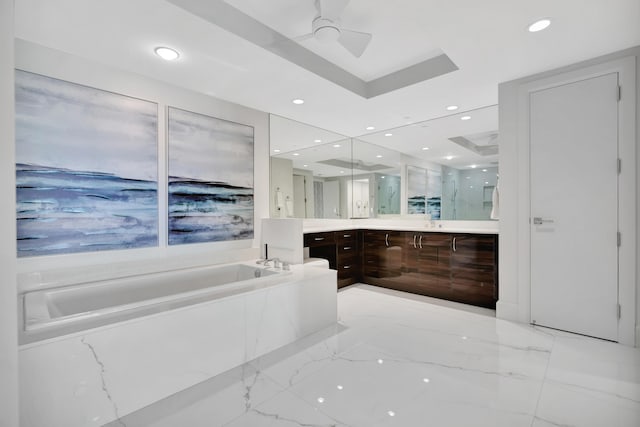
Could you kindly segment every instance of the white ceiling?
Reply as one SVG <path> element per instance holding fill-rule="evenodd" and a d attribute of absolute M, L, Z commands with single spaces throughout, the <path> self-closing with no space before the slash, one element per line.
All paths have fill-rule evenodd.
<path fill-rule="evenodd" d="M 640 44 L 640 0 L 467 0 L 447 1 L 425 0 L 352 0 L 342 15 L 343 27 L 373 33 L 371 45 L 359 59 L 352 57 L 341 46 L 321 46 L 314 40 L 302 42 L 303 46 L 361 79 L 367 81 L 398 70 L 443 52 L 458 66 L 459 70 L 369 99 L 357 95 L 236 35 L 230 33 L 166 1 L 158 0 L 21 0 L 16 2 L 16 37 L 85 57 L 244 105 L 350 136 L 363 135 L 366 126 L 387 129 L 446 115 L 445 106 L 456 103 L 462 111 L 497 104 L 497 83 L 569 64 Z M 313 0 L 227 0 L 230 5 L 287 36 L 308 34 L 314 13 Z M 161 62 L 152 52 L 159 44 L 179 49 L 182 58 L 174 63 Z M 553 22 L 549 29 L 533 34 L 526 31 L 527 25 L 540 17 L 550 17 Z M 217 0 L 184 0 L 202 6 Z M 295 97 L 306 101 L 301 107 L 290 103 Z"/>

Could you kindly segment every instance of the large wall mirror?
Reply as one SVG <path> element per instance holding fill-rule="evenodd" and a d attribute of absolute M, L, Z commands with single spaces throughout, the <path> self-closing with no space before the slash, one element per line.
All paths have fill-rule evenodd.
<path fill-rule="evenodd" d="M 493 195 L 498 182 L 498 109 L 495 105 L 353 138 L 350 138 L 277 116 L 271 115 L 271 217 L 323 218 L 369 218 L 420 217 L 447 220 L 484 220 L 497 219 L 493 206 Z"/>

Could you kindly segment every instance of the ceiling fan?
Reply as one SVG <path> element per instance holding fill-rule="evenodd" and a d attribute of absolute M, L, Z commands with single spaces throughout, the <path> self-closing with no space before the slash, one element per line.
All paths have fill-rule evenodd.
<path fill-rule="evenodd" d="M 340 15 L 347 5 L 350 0 L 315 0 L 315 6 L 318 13 L 312 22 L 312 32 L 293 39 L 296 41 L 301 41 L 313 38 L 323 43 L 328 43 L 337 42 L 345 48 L 356 57 L 360 57 L 366 49 L 372 38 L 372 34 L 368 33 L 345 29 L 341 27 Z"/>

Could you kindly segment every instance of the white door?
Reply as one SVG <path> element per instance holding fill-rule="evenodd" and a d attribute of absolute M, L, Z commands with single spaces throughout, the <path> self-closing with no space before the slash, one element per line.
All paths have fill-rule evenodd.
<path fill-rule="evenodd" d="M 294 190 L 293 194 L 294 208 L 293 216 L 296 218 L 306 218 L 306 183 L 304 175 L 293 175 L 293 184 Z"/>
<path fill-rule="evenodd" d="M 613 73 L 530 93 L 531 253 L 531 321 L 536 324 L 614 341 L 618 341 L 618 250 L 617 241 L 618 219 L 618 73 Z"/>
<path fill-rule="evenodd" d="M 340 218 L 340 202 L 339 181 L 335 180 L 336 181 L 325 181 L 323 184 L 323 202 L 324 218 Z"/>

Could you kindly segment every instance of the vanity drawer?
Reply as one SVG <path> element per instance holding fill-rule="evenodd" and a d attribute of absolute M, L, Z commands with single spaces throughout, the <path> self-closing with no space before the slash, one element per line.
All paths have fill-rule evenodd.
<path fill-rule="evenodd" d="M 357 242 L 357 231 L 353 230 L 348 230 L 344 231 L 339 231 L 334 233 L 335 240 L 338 245 L 350 243 L 354 244 L 350 246 L 355 246 L 355 242 Z"/>
<path fill-rule="evenodd" d="M 304 235 L 304 247 L 309 247 L 331 245 L 335 244 L 334 232 L 323 232 L 319 233 L 309 233 Z"/>
<path fill-rule="evenodd" d="M 355 255 L 357 252 L 357 245 L 356 247 L 357 242 L 353 241 L 355 242 L 351 242 L 339 243 L 337 245 L 337 253 L 339 258 Z"/>

